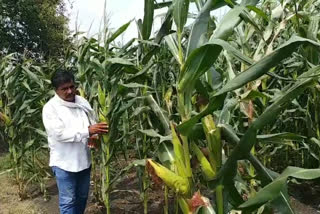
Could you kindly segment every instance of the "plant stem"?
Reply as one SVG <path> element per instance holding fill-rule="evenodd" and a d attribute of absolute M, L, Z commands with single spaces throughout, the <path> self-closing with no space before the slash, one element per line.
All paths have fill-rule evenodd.
<path fill-rule="evenodd" d="M 220 214 L 224 214 L 223 199 L 223 184 L 222 186 L 221 184 L 217 186 L 216 189 L 216 196 L 217 210 L 218 212 L 216 213 Z"/>
<path fill-rule="evenodd" d="M 110 144 L 107 140 L 106 145 L 106 151 L 107 163 L 105 167 L 106 185 L 106 187 L 108 191 L 106 193 L 106 199 L 105 197 L 106 202 L 106 206 L 107 214 L 112 214 L 110 213 L 110 209 L 109 192 L 109 184 L 110 180 L 109 173 L 109 168 L 110 152 Z M 105 140 L 105 135 L 104 138 Z"/>

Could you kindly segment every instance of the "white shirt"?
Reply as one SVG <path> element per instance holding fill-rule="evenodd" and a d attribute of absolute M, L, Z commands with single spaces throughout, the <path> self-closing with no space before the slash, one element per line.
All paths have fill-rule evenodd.
<path fill-rule="evenodd" d="M 88 126 L 89 126 L 88 112 L 93 112 L 88 102 L 83 98 L 77 95 L 74 103 L 62 100 L 57 94 L 47 102 L 43 108 L 42 116 L 44 125 L 48 136 L 48 142 L 50 150 L 50 157 L 49 166 L 56 166 L 66 171 L 73 172 L 78 172 L 90 167 L 91 161 L 89 149 L 87 145 L 89 134 Z"/>

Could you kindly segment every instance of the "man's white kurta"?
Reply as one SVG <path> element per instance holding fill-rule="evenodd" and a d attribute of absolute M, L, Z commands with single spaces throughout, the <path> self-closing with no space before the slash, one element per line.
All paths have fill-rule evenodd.
<path fill-rule="evenodd" d="M 57 94 L 45 104 L 42 114 L 43 121 L 48 137 L 48 142 L 50 150 L 50 159 L 49 166 L 55 166 L 70 172 L 77 172 L 89 168 L 91 163 L 90 152 L 87 144 L 89 136 L 88 128 L 89 124 L 88 113 L 92 110 L 88 102 L 83 98 L 77 95 L 74 103 L 62 100 Z"/>

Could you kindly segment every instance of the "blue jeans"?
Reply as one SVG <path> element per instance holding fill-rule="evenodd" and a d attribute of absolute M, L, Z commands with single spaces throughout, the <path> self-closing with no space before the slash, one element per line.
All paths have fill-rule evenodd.
<path fill-rule="evenodd" d="M 61 169 L 57 167 L 53 166 L 52 169 L 57 181 L 57 183 L 59 194 L 59 202 L 60 214 L 83 214 L 85 209 L 88 196 L 89 189 L 90 183 L 90 175 L 91 167 L 88 168 L 79 172 L 69 172 Z"/>

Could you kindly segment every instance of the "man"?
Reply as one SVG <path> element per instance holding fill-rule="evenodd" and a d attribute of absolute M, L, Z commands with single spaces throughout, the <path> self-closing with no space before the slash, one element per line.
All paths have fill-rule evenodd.
<path fill-rule="evenodd" d="M 84 213 L 88 196 L 90 180 L 91 159 L 87 143 L 90 136 L 100 134 L 108 133 L 108 125 L 105 123 L 99 123 L 95 124 L 95 120 L 94 113 L 89 103 L 83 98 L 76 94 L 76 88 L 73 74 L 65 71 L 58 71 L 53 76 L 51 80 L 52 85 L 55 91 L 55 96 L 48 101 L 43 108 L 43 121 L 48 137 L 48 142 L 50 150 L 50 165 L 56 178 L 59 192 L 59 206 L 61 214 L 80 214 Z"/>

